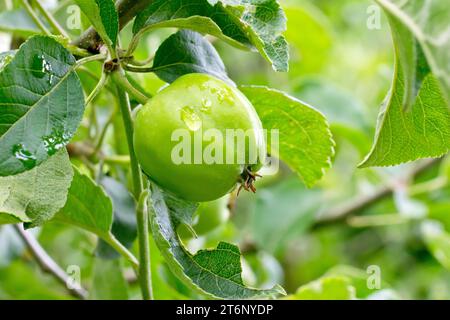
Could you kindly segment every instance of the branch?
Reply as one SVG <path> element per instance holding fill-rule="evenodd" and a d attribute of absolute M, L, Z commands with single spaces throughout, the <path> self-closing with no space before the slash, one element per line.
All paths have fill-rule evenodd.
<path fill-rule="evenodd" d="M 67 274 L 48 254 L 45 250 L 39 243 L 33 235 L 24 230 L 22 224 L 15 224 L 14 227 L 18 234 L 24 242 L 31 253 L 40 267 L 43 271 L 51 274 L 68 290 L 70 294 L 78 298 L 83 299 L 87 299 L 87 291 L 82 288 L 69 288 L 67 285 L 69 278 Z"/>
<path fill-rule="evenodd" d="M 152 0 L 118 0 L 116 3 L 116 7 L 118 12 L 119 18 L 119 28 L 120 30 L 126 25 L 141 11 L 145 8 L 152 3 Z M 93 53 L 98 53 L 102 42 L 97 32 L 91 27 L 82 34 L 78 39 L 73 42 L 74 45 L 87 50 Z"/>
<path fill-rule="evenodd" d="M 340 206 L 335 207 L 319 217 L 312 229 L 317 229 L 332 224 L 342 222 L 350 216 L 365 209 L 386 198 L 392 195 L 394 191 L 394 186 L 385 186 L 381 187 L 370 195 L 364 196 L 360 196 Z M 438 163 L 443 159 L 441 158 L 437 158 L 424 161 L 420 163 L 414 168 L 411 171 L 406 177 L 406 181 L 412 180 Z"/>

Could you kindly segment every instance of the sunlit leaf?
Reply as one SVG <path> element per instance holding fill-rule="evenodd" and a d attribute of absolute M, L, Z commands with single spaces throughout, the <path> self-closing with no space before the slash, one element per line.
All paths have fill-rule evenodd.
<path fill-rule="evenodd" d="M 5 223 L 9 223 L 26 222 L 31 227 L 39 225 L 52 218 L 57 211 L 64 206 L 73 175 L 73 170 L 67 152 L 63 149 L 37 167 L 23 173 L 12 176 L 0 177 L 0 224 Z"/>
<path fill-rule="evenodd" d="M 275 0 L 228 1 L 198 0 L 191 1 L 181 0 L 156 0 L 137 16 L 133 28 L 134 34 L 141 34 L 153 28 L 170 27 L 189 29 L 202 33 L 207 33 L 222 39 L 238 47 L 254 47 L 270 62 L 276 71 L 288 71 L 288 46 L 282 34 L 285 29 L 286 20 L 283 11 Z"/>
<path fill-rule="evenodd" d="M 379 116 L 375 140 L 371 150 L 359 167 L 394 165 L 426 157 L 438 157 L 448 152 L 450 148 L 450 110 L 447 98 L 449 89 L 448 54 L 450 46 L 448 24 L 443 34 L 438 35 L 431 33 L 431 29 L 443 24 L 439 10 L 435 12 L 438 8 L 444 10 L 449 7 L 438 1 L 434 1 L 430 6 L 420 5 L 418 1 L 406 1 L 401 9 L 392 2 L 383 0 L 379 2 L 385 10 L 390 24 L 394 43 L 396 60 L 394 79 L 390 90 L 381 108 Z M 415 16 L 423 13 L 426 28 L 422 30 L 416 26 L 411 15 Z M 436 41 L 435 35 L 441 37 L 442 44 L 432 50 L 427 42 L 431 40 Z M 447 57 L 443 64 L 443 56 Z M 407 12 L 401 11 L 407 8 Z"/>
<path fill-rule="evenodd" d="M 422 0 L 376 0 L 380 6 L 384 9 L 390 20 L 395 20 L 409 30 L 417 42 L 419 43 L 433 74 L 440 82 L 442 86 L 442 91 L 448 102 L 450 98 L 450 65 L 448 62 L 450 58 L 450 23 L 448 18 L 450 14 L 450 8 L 446 0 L 421 1 Z M 411 68 L 405 78 L 406 91 L 411 92 L 411 99 L 414 92 L 418 87 L 414 88 L 417 75 L 413 75 L 414 69 Z M 410 63 L 410 67 L 418 63 L 409 55 L 418 49 L 411 48 L 402 52 L 399 59 L 403 60 L 403 64 Z M 401 42 L 410 41 L 408 36 L 402 39 L 395 39 Z M 391 28 L 396 28 L 394 27 L 391 22 Z"/>
<path fill-rule="evenodd" d="M 330 168 L 334 144 L 328 124 L 326 120 L 322 114 L 308 105 L 280 91 L 266 87 L 250 86 L 241 86 L 240 90 L 244 93 L 254 106 L 263 124 L 263 128 L 269 131 L 267 136 L 270 136 L 270 130 L 279 130 L 279 144 L 268 142 L 268 149 L 272 156 L 278 157 L 287 163 L 300 177 L 307 186 L 311 186 L 324 175 L 324 169 Z"/>
<path fill-rule="evenodd" d="M 111 199 L 107 195 L 103 189 L 87 176 L 80 173 L 78 169 L 74 167 L 74 176 L 68 193 L 66 205 L 56 214 L 55 219 L 67 223 L 74 225 L 94 233 L 103 238 L 108 238 L 113 220 L 113 212 Z"/>

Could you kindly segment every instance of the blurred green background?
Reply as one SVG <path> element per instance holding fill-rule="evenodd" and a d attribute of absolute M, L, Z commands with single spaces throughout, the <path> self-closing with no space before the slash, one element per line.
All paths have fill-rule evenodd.
<path fill-rule="evenodd" d="M 379 107 L 388 91 L 392 80 L 394 58 L 389 27 L 381 11 L 370 0 L 293 0 L 282 1 L 288 20 L 287 39 L 291 47 L 290 72 L 277 74 L 257 53 L 239 51 L 222 42 L 212 39 L 226 66 L 230 76 L 236 83 L 265 85 L 285 91 L 323 112 L 330 123 L 336 144 L 336 151 L 331 168 L 314 188 L 306 189 L 297 176 L 282 163 L 277 175 L 264 177 L 257 182 L 257 194 L 241 193 L 229 213 L 230 218 L 216 229 L 194 239 L 185 238 L 185 244 L 194 252 L 200 248 L 214 247 L 221 240 L 238 244 L 243 252 L 244 281 L 253 287 L 269 287 L 280 282 L 293 299 L 314 298 L 407 299 L 450 299 L 450 215 L 450 190 L 447 180 L 450 176 L 450 162 L 447 158 L 429 163 L 425 160 L 395 167 L 358 169 L 357 165 L 369 151 L 374 134 Z M 96 237 L 76 228 L 51 222 L 34 232 L 45 249 L 65 269 L 73 264 L 80 267 L 82 284 L 89 289 L 95 286 L 96 298 L 139 298 L 139 289 L 128 265 L 121 265 L 126 282 L 116 286 L 101 278 L 117 262 L 103 261 L 95 257 Z M 71 299 L 65 289 L 50 276 L 41 271 L 10 226 L 2 226 L 0 230 L 0 299 Z M 199 298 L 172 275 L 156 248 L 152 245 L 152 264 L 155 296 L 159 299 Z M 138 49 L 138 58 L 147 58 L 173 30 L 161 30 L 149 34 Z M 106 122 L 112 97 L 106 94 L 97 100 L 95 117 L 99 123 Z M 107 133 L 111 154 L 124 152 L 118 121 L 115 128 Z M 155 93 L 164 83 L 152 75 L 139 75 L 134 78 L 149 92 Z M 48 1 L 49 6 L 56 9 L 56 16 L 64 24 L 71 1 Z M 77 136 L 80 141 L 87 137 L 93 112 L 91 107 Z M 95 83 L 88 73 L 79 72 L 89 93 Z M 126 46 L 131 30 L 130 24 L 122 34 L 122 44 Z M 2 0 L 0 10 L 17 6 L 10 1 Z M 127 180 L 124 170 L 112 170 L 118 179 Z M 99 68 L 94 66 L 89 70 L 99 75 Z M 82 30 L 70 30 L 75 37 Z M 328 219 L 335 214 L 341 215 L 335 219 Z"/>

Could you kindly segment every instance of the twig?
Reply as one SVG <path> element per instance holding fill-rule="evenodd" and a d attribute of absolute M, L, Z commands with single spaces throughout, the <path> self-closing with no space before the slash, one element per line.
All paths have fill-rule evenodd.
<path fill-rule="evenodd" d="M 117 73 L 116 71 L 116 74 L 114 78 L 114 82 L 129 94 L 141 104 L 146 104 L 146 102 L 151 98 L 145 93 L 140 91 L 139 89 L 129 82 L 125 74 L 126 73 Z"/>
<path fill-rule="evenodd" d="M 46 35 L 51 35 L 51 33 L 48 29 L 42 22 L 36 14 L 31 6 L 28 2 L 27 0 L 21 0 L 22 3 L 24 7 L 28 13 L 31 17 L 34 22 Z"/>
<path fill-rule="evenodd" d="M 133 269 L 137 271 L 139 267 L 139 263 L 135 256 L 122 244 L 116 238 L 110 232 L 107 236 L 102 239 L 106 241 L 106 242 L 120 254 L 130 263 L 133 268 Z"/>
<path fill-rule="evenodd" d="M 144 300 L 153 300 L 153 294 L 151 274 L 150 244 L 149 243 L 149 221 L 147 207 L 147 203 L 148 191 L 146 190 L 142 192 L 142 193 L 139 199 L 137 209 L 137 219 L 139 247 L 139 280 Z"/>
<path fill-rule="evenodd" d="M 87 299 L 88 294 L 86 290 L 81 287 L 77 288 L 69 288 L 67 285 L 70 279 L 66 272 L 51 258 L 45 250 L 39 243 L 33 235 L 24 230 L 22 224 L 17 224 L 13 226 L 28 248 L 38 264 L 43 271 L 51 274 L 68 290 L 70 294 L 78 298 L 83 299 Z"/>
<path fill-rule="evenodd" d="M 115 115 L 116 115 L 116 109 L 114 109 L 109 116 L 106 122 L 102 128 L 100 132 L 93 152 L 96 153 L 97 153 L 101 150 L 104 140 L 106 136 L 107 131 L 110 125 L 113 123 Z"/>
<path fill-rule="evenodd" d="M 92 91 L 88 96 L 85 101 L 85 106 L 88 106 L 97 96 L 101 91 L 105 85 L 107 81 L 108 77 L 108 74 L 106 73 L 102 73 L 102 75 L 99 81 L 95 87 Z"/>
<path fill-rule="evenodd" d="M 85 57 L 81 59 L 76 62 L 75 68 L 77 68 L 87 63 L 94 61 L 104 60 L 106 57 L 106 55 L 101 53 L 99 54 L 97 54 Z"/>
<path fill-rule="evenodd" d="M 319 217 L 313 227 L 315 229 L 332 224 L 344 221 L 350 216 L 365 209 L 382 200 L 392 195 L 394 191 L 393 186 L 383 186 L 369 195 L 365 196 L 359 196 L 352 200 L 340 206 L 335 207 Z M 406 180 L 411 180 L 441 161 L 441 158 L 437 158 L 423 161 L 413 168 L 406 178 Z"/>
<path fill-rule="evenodd" d="M 43 7 L 39 0 L 35 0 L 34 2 L 36 6 L 40 12 L 47 20 L 54 30 L 55 31 L 64 37 L 68 39 L 70 39 L 70 37 L 67 33 L 60 25 L 49 11 Z"/>
<path fill-rule="evenodd" d="M 119 0 L 116 4 L 117 9 L 119 16 L 119 28 L 121 29 L 129 22 L 140 12 L 145 8 L 152 3 L 153 0 L 142 0 L 138 1 L 134 0 Z M 88 30 L 81 35 L 78 39 L 73 42 L 74 45 L 90 51 L 95 53 L 98 52 L 102 42 L 97 32 L 93 28 L 89 28 Z"/>
<path fill-rule="evenodd" d="M 111 77 L 116 86 L 119 105 L 125 129 L 130 158 L 130 163 L 133 181 L 133 194 L 138 203 L 136 213 L 138 229 L 139 253 L 139 280 L 141 287 L 142 295 L 145 301 L 152 298 L 152 292 L 150 264 L 149 238 L 148 229 L 148 219 L 146 206 L 147 192 L 143 192 L 143 183 L 140 168 L 134 151 L 133 140 L 133 126 L 130 103 L 128 95 L 120 85 L 120 79 L 126 79 L 123 69 L 118 69 L 112 73 Z"/>
<path fill-rule="evenodd" d="M 152 67 L 147 67 L 137 66 L 129 64 L 124 64 L 122 65 L 124 69 L 131 72 L 142 73 L 148 73 L 153 72 L 157 69 Z"/>

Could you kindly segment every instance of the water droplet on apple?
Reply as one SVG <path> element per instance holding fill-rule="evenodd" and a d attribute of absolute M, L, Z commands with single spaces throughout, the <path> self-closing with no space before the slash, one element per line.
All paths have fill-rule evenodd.
<path fill-rule="evenodd" d="M 203 112 L 207 113 L 211 111 L 212 101 L 207 98 L 203 98 L 202 101 L 202 105 L 200 109 Z"/>
<path fill-rule="evenodd" d="M 200 117 L 197 113 L 194 108 L 189 106 L 186 106 L 181 109 L 181 118 L 182 120 L 191 131 L 196 131 L 200 129 L 202 125 L 202 121 Z"/>

